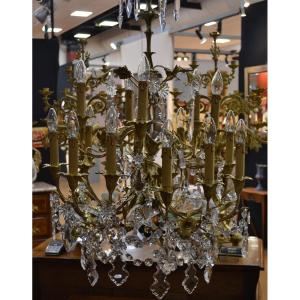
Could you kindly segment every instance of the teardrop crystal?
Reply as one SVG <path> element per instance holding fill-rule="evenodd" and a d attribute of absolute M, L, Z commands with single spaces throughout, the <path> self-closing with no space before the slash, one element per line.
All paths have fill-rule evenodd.
<path fill-rule="evenodd" d="M 137 21 L 139 19 L 140 5 L 140 0 L 135 0 L 134 5 L 134 12 L 135 20 Z"/>
<path fill-rule="evenodd" d="M 66 116 L 65 118 L 65 122 L 67 126 L 67 131 L 69 139 L 70 138 L 75 138 L 78 136 L 79 130 L 79 125 L 76 113 L 74 111 L 70 111 Z"/>
<path fill-rule="evenodd" d="M 123 21 L 123 0 L 119 0 L 119 11 L 118 18 L 119 28 L 121 29 Z"/>
<path fill-rule="evenodd" d="M 185 278 L 182 283 L 183 286 L 186 291 L 190 294 L 194 293 L 193 292 L 196 288 L 198 284 L 198 279 L 200 279 L 196 276 L 197 272 L 196 267 L 195 269 L 194 265 L 188 265 L 187 269 L 185 271 Z"/>
<path fill-rule="evenodd" d="M 116 85 L 114 79 L 113 71 L 110 71 L 108 75 L 107 81 L 106 83 L 107 89 L 107 93 L 109 96 L 114 97 L 116 94 Z"/>
<path fill-rule="evenodd" d="M 214 75 L 211 82 L 211 90 L 213 95 L 221 95 L 221 94 L 223 90 L 223 80 L 221 72 L 218 70 L 217 70 Z"/>
<path fill-rule="evenodd" d="M 237 121 L 236 131 L 235 140 L 237 144 L 241 144 L 245 143 L 246 139 L 246 127 L 245 123 L 243 119 L 239 119 L 238 123 Z"/>
<path fill-rule="evenodd" d="M 82 59 L 78 59 L 73 61 L 74 67 L 74 78 L 77 82 L 78 83 L 85 83 L 86 79 L 86 67 L 84 61 Z"/>
<path fill-rule="evenodd" d="M 50 108 L 48 112 L 47 119 L 47 124 L 49 132 L 56 132 L 57 130 L 58 123 L 57 119 L 57 115 L 55 110 L 54 108 Z"/>
<path fill-rule="evenodd" d="M 138 80 L 141 81 L 148 81 L 150 78 L 150 66 L 149 61 L 145 54 L 144 53 L 141 59 L 140 64 L 139 63 L 137 74 L 138 72 Z"/>
<path fill-rule="evenodd" d="M 226 116 L 225 125 L 225 131 L 228 132 L 234 132 L 235 130 L 235 116 L 232 110 L 229 110 Z"/>
<path fill-rule="evenodd" d="M 206 118 L 205 123 L 205 129 L 204 142 L 207 144 L 214 144 L 216 139 L 216 134 L 217 132 L 215 123 L 213 119 L 209 114 Z"/>
<path fill-rule="evenodd" d="M 107 111 L 106 116 L 106 132 L 109 133 L 116 133 L 117 129 L 118 121 L 118 115 L 116 109 L 114 105 L 110 105 L 110 106 Z"/>
<path fill-rule="evenodd" d="M 206 266 L 204 272 L 204 279 L 207 284 L 211 283 L 210 282 L 211 277 L 212 273 L 212 267 L 210 266 Z"/>

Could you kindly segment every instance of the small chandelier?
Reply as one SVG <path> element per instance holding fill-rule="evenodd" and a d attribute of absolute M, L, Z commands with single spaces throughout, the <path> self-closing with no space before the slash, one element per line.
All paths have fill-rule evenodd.
<path fill-rule="evenodd" d="M 199 269 L 203 271 L 204 280 L 209 284 L 213 267 L 218 256 L 220 247 L 225 242 L 239 245 L 242 255 L 247 255 L 248 227 L 250 216 L 248 209 L 241 204 L 240 196 L 245 180 L 245 150 L 260 140 L 256 124 L 248 124 L 247 115 L 259 106 L 260 93 L 254 92 L 244 99 L 240 94 L 226 95 L 226 90 L 234 76 L 236 64 L 232 64 L 230 73 L 218 71 L 219 48 L 216 43 L 218 33 L 214 31 L 211 51 L 215 68 L 212 72 L 201 73 L 201 66 L 193 64 L 187 70 L 176 66 L 173 70 L 152 64 L 151 49 L 142 56 L 137 72 L 137 79 L 126 67 L 110 68 L 104 65 L 100 73 L 86 68 L 87 55 L 83 43 L 77 59 L 68 70 L 72 90 L 66 90 L 63 98 L 49 103 L 50 89 L 42 89 L 44 103 L 48 113 L 47 119 L 49 132 L 50 158 L 50 168 L 58 190 L 51 197 L 53 235 L 61 231 L 66 250 L 71 252 L 78 243 L 81 247 L 81 266 L 86 271 L 89 282 L 93 286 L 97 283 L 99 275 L 96 269 L 98 260 L 111 266 L 108 276 L 116 286 L 124 285 L 129 275 L 125 265 L 130 261 L 136 266 L 155 264 L 157 269 L 153 276 L 153 284 L 149 283 L 151 292 L 159 299 L 163 298 L 171 287 L 166 277 L 180 266 L 186 265 L 185 277 L 181 285 L 189 295 L 196 289 L 199 279 L 196 275 Z M 168 82 L 176 78 L 179 73 L 185 74 L 187 79 L 186 85 L 192 90 L 192 99 L 185 105 L 178 99 L 180 91 L 169 91 Z M 96 171 L 104 175 L 107 191 L 98 196 L 91 186 L 88 175 L 95 166 L 95 160 L 105 158 L 104 167 Z M 59 162 L 59 150 L 62 146 L 67 148 L 69 159 L 67 173 L 62 172 L 64 164 Z M 62 193 L 60 183 L 61 176 L 67 179 L 70 190 L 68 196 Z M 175 117 L 168 119 L 167 104 L 173 95 Z M 147 1 L 148 9 L 136 15 L 144 19 L 152 15 L 151 1 Z M 134 249 L 146 249 L 149 254 L 143 261 L 135 255 Z M 135 13 L 139 1 L 127 1 L 127 14 L 131 4 Z M 94 121 L 98 115 L 105 116 L 105 127 Z M 166 1 L 159 1 L 159 17 L 165 11 Z M 175 1 L 175 17 L 178 18 L 180 1 Z M 210 90 L 207 97 L 200 92 L 205 89 Z M 147 32 L 151 31 L 151 22 L 147 22 Z M 237 118 L 243 113 L 245 121 Z M 117 79 L 122 81 L 122 85 L 115 84 Z M 122 8 L 125 1 L 119 0 Z M 119 23 L 123 22 L 119 14 Z"/>

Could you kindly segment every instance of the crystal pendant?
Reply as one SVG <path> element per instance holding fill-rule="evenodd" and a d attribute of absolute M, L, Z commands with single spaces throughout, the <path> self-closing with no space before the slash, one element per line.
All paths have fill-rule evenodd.
<path fill-rule="evenodd" d="M 106 85 L 107 87 L 107 94 L 112 97 L 114 97 L 116 94 L 116 84 L 115 84 L 113 72 L 111 72 L 113 71 L 109 72 Z"/>
<path fill-rule="evenodd" d="M 79 125 L 76 113 L 74 111 L 70 111 L 66 116 L 65 118 L 65 122 L 67 126 L 67 131 L 69 139 L 70 138 L 75 138 L 78 136 L 79 130 Z"/>
<path fill-rule="evenodd" d="M 232 110 L 229 110 L 226 116 L 225 127 L 225 131 L 228 132 L 234 132 L 235 130 L 235 116 Z"/>
<path fill-rule="evenodd" d="M 221 94 L 223 90 L 223 80 L 221 72 L 218 70 L 217 70 L 214 75 L 211 82 L 211 91 L 213 95 L 221 95 Z"/>
<path fill-rule="evenodd" d="M 56 132 L 57 130 L 58 123 L 57 120 L 57 116 L 56 112 L 54 108 L 50 108 L 47 116 L 47 121 L 48 131 L 51 132 Z"/>
<path fill-rule="evenodd" d="M 196 288 L 198 284 L 198 279 L 200 279 L 196 276 L 197 272 L 195 267 L 193 266 L 195 265 L 189 264 L 185 271 L 185 278 L 182 283 L 183 286 L 186 291 L 190 294 L 194 293 L 193 292 Z"/>
<path fill-rule="evenodd" d="M 119 259 L 117 259 L 117 262 L 111 263 L 112 267 L 112 268 L 108 273 L 109 276 L 111 280 L 116 286 L 120 286 L 126 282 L 129 276 L 129 273 L 126 268 L 126 263 L 124 263 Z"/>
<path fill-rule="evenodd" d="M 179 20 L 180 6 L 180 0 L 174 0 L 174 6 L 173 13 L 175 21 L 178 21 Z"/>
<path fill-rule="evenodd" d="M 194 76 L 192 84 L 193 88 L 193 92 L 195 93 L 199 93 L 201 88 L 201 70 L 200 66 L 201 65 L 197 66 L 193 72 L 193 76 Z"/>
<path fill-rule="evenodd" d="M 246 139 L 246 127 L 245 123 L 243 119 L 239 119 L 238 123 L 237 121 L 236 131 L 235 140 L 237 144 L 241 144 L 245 143 Z"/>
<path fill-rule="evenodd" d="M 116 133 L 118 125 L 118 115 L 115 107 L 112 103 L 107 111 L 105 123 L 106 127 L 106 132 L 109 133 Z"/>
<path fill-rule="evenodd" d="M 179 167 L 181 169 L 185 169 L 186 167 L 186 163 L 183 150 L 181 149 L 176 153 L 178 153 L 178 157 Z"/>
<path fill-rule="evenodd" d="M 75 60 L 73 61 L 74 67 L 74 78 L 77 82 L 78 83 L 85 83 L 86 79 L 86 67 L 84 61 L 81 59 L 77 60 Z"/>
<path fill-rule="evenodd" d="M 150 289 L 153 295 L 157 297 L 159 299 L 163 299 L 163 298 L 167 293 L 170 288 L 170 284 L 167 280 L 166 282 L 166 275 L 162 272 L 158 266 L 157 267 L 157 271 L 153 274 L 154 282 L 151 286 Z"/>
<path fill-rule="evenodd" d="M 146 266 L 151 267 L 153 264 L 153 260 L 151 258 L 147 258 L 144 263 L 145 265 Z"/>
<path fill-rule="evenodd" d="M 161 31 L 164 31 L 166 26 L 166 8 L 167 0 L 159 0 L 158 5 L 159 3 L 159 18 Z"/>
<path fill-rule="evenodd" d="M 131 80 L 129 79 L 125 79 L 124 81 L 124 85 L 126 90 L 132 90 L 133 91 L 134 90 L 134 86 Z"/>
<path fill-rule="evenodd" d="M 158 92 L 160 98 L 164 100 L 166 100 L 168 96 L 169 92 L 169 87 L 167 83 L 165 82 L 161 84 L 160 87 L 159 91 Z"/>
<path fill-rule="evenodd" d="M 204 274 L 204 279 L 207 284 L 209 284 L 211 279 L 212 271 L 212 267 L 208 265 L 208 266 L 205 267 Z"/>
<path fill-rule="evenodd" d="M 128 19 L 129 18 L 130 18 L 132 10 L 133 5 L 132 4 L 132 0 L 127 0 L 126 9 Z"/>
<path fill-rule="evenodd" d="M 95 118 L 95 115 L 94 110 L 92 106 L 93 105 L 88 105 L 86 111 L 87 122 L 86 123 L 87 126 L 92 126 L 93 124 L 93 118 Z"/>
<path fill-rule="evenodd" d="M 96 269 L 90 268 L 92 269 L 88 269 L 87 274 L 87 276 L 91 286 L 94 286 L 97 282 L 99 278 L 99 275 Z"/>
<path fill-rule="evenodd" d="M 135 0 L 134 5 L 134 12 L 135 20 L 137 21 L 139 19 L 140 5 L 140 0 Z"/>
<path fill-rule="evenodd" d="M 149 61 L 145 54 L 143 54 L 139 65 L 138 68 L 138 72 L 137 70 L 138 76 L 138 80 L 141 81 L 146 81 L 150 80 L 150 66 Z"/>
<path fill-rule="evenodd" d="M 162 146 L 166 148 L 168 148 L 172 146 L 173 142 L 172 131 L 173 131 L 172 124 L 171 120 L 167 119 L 169 120 L 166 120 L 163 126 L 161 134 L 161 138 Z"/>
<path fill-rule="evenodd" d="M 181 107 L 180 107 L 177 112 L 176 117 L 177 128 L 185 128 L 186 119 L 186 115 L 184 109 Z"/>
<path fill-rule="evenodd" d="M 118 18 L 119 28 L 121 29 L 123 21 L 123 0 L 119 0 L 119 11 Z"/>
<path fill-rule="evenodd" d="M 204 142 L 207 144 L 214 144 L 216 139 L 216 134 L 217 132 L 215 123 L 213 119 L 210 115 L 206 117 L 205 124 L 205 129 Z"/>

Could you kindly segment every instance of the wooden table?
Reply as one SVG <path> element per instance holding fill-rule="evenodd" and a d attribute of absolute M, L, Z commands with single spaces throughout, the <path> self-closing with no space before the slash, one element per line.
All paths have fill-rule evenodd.
<path fill-rule="evenodd" d="M 51 192 L 56 191 L 56 187 L 47 183 L 43 182 L 34 182 L 32 186 L 32 213 L 33 213 L 32 217 L 32 221 L 33 231 L 32 229 L 33 237 L 33 247 L 49 238 L 51 235 L 51 213 L 49 197 Z"/>
<path fill-rule="evenodd" d="M 90 287 L 85 271 L 83 271 L 80 265 L 80 249 L 76 248 L 73 252 L 64 254 L 56 257 L 52 256 L 45 256 L 44 252 L 49 241 L 45 241 L 33 250 L 33 300 L 129 300 L 156 299 L 151 293 L 149 288 L 153 281 L 153 274 L 156 270 L 156 266 L 148 267 L 144 265 L 136 267 L 128 261 L 127 266 L 130 275 L 126 283 L 117 288 L 110 280 L 107 274 L 111 267 L 110 263 L 105 265 L 98 262 L 99 280 L 94 287 Z M 263 268 L 263 250 L 262 241 L 256 237 L 249 237 L 249 255 L 245 258 L 220 256 L 218 262 L 214 267 L 210 284 L 206 284 L 203 278 L 203 270 L 199 271 L 197 275 L 199 278 L 198 286 L 192 295 L 188 295 L 182 287 L 182 282 L 184 278 L 184 270 L 187 266 L 181 267 L 169 275 L 167 279 L 170 283 L 171 287 L 164 299 L 181 300 L 189 299 L 224 300 L 256 300 L 256 288 L 260 272 Z"/>
<path fill-rule="evenodd" d="M 260 229 L 260 233 L 256 235 L 263 239 L 265 246 L 267 242 L 267 191 L 256 190 L 256 188 L 252 187 L 247 187 L 242 190 L 241 195 L 242 200 L 246 203 L 244 204 L 248 206 L 252 202 L 259 204 L 261 208 L 261 222 L 262 226 Z"/>

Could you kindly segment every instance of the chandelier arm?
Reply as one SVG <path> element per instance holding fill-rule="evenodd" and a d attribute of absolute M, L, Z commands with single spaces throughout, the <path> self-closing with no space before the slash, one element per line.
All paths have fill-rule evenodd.
<path fill-rule="evenodd" d="M 89 195 L 100 204 L 101 204 L 101 201 L 95 193 L 92 187 L 91 186 L 88 176 L 86 178 L 82 177 L 82 178 L 86 185 L 88 192 Z"/>

